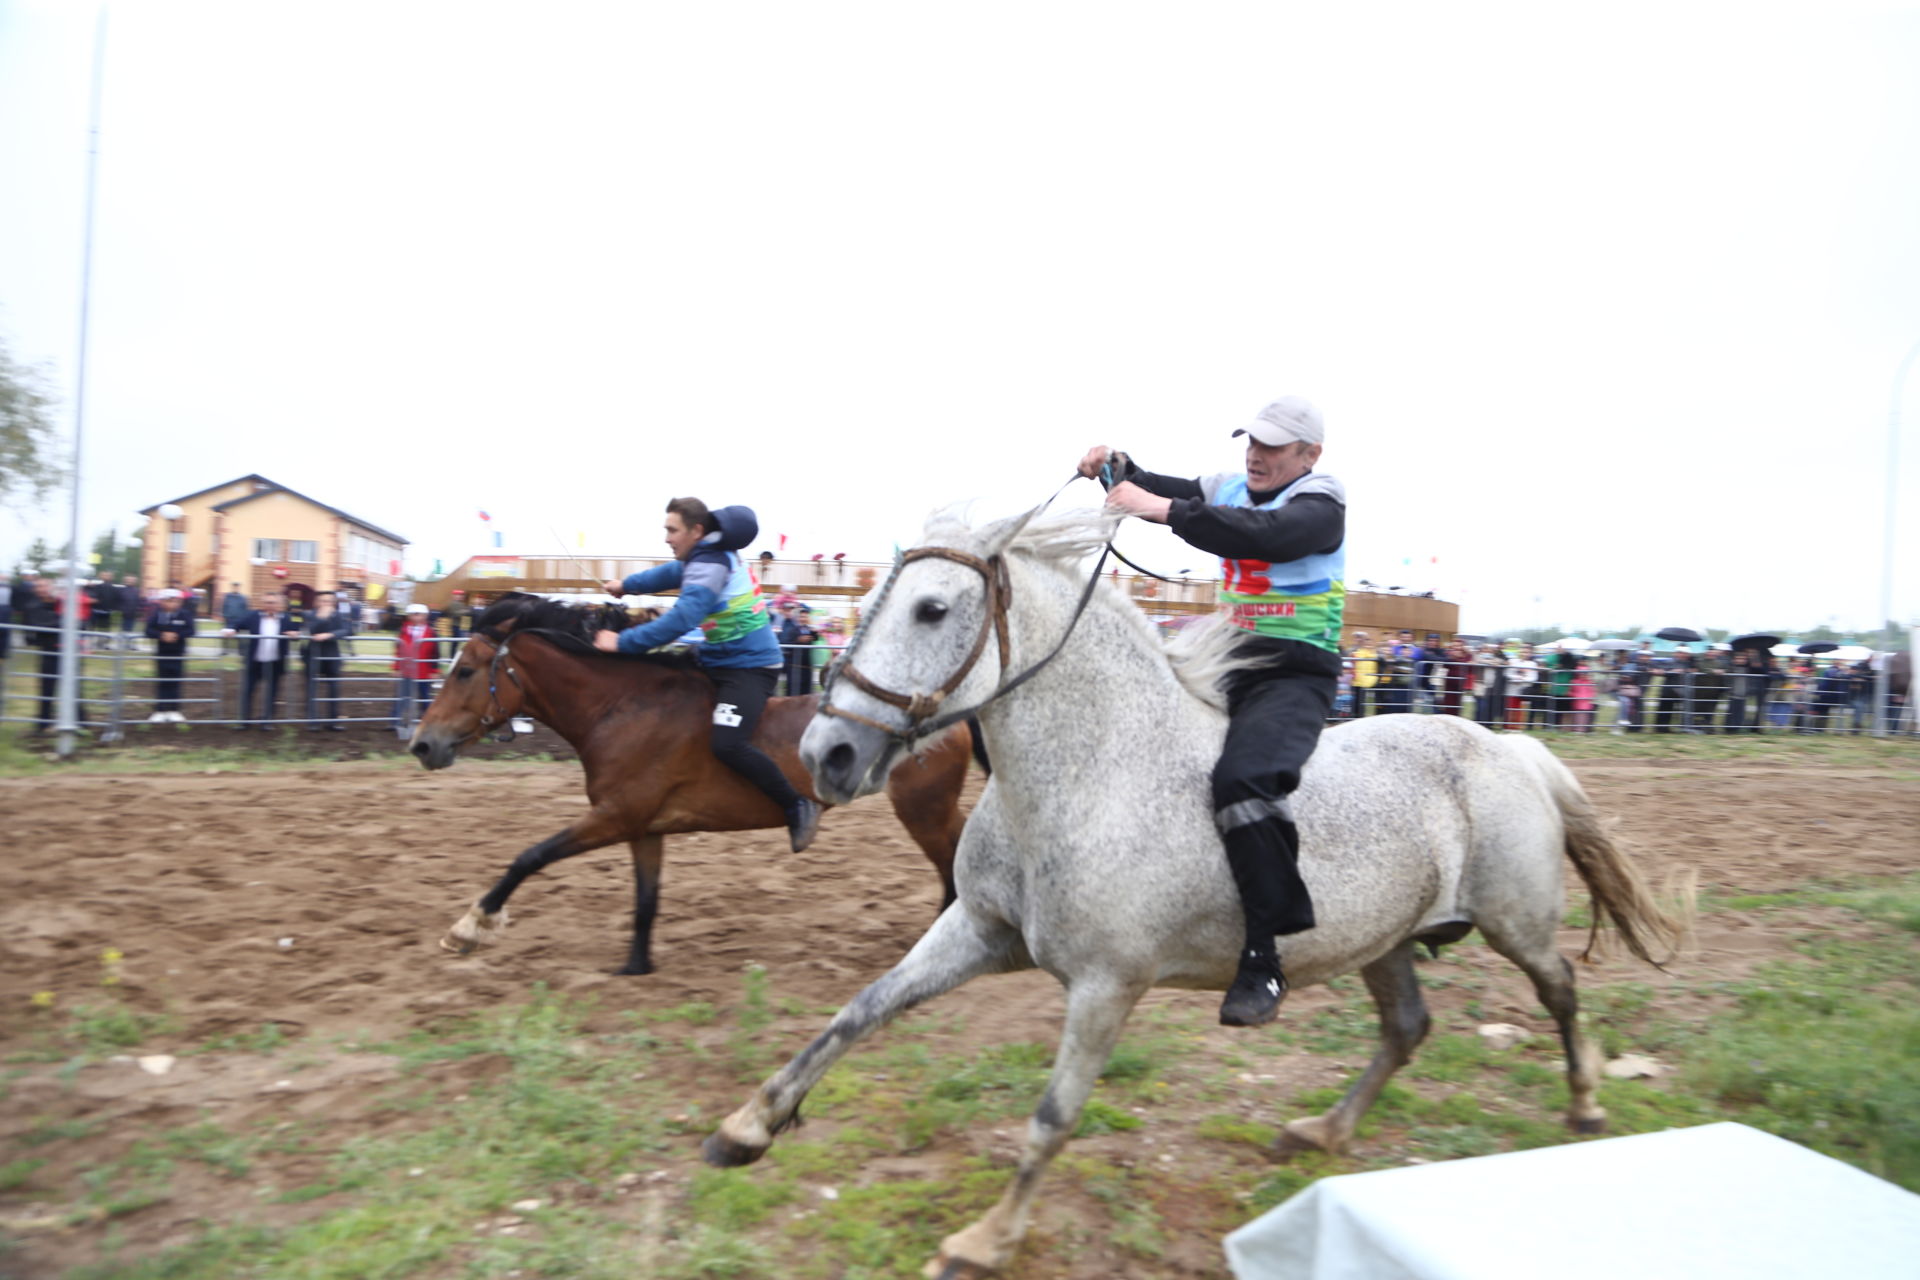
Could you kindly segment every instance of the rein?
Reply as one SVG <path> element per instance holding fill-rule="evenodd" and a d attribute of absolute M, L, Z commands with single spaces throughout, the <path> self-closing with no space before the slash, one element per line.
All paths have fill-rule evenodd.
<path fill-rule="evenodd" d="M 1093 568 L 1067 626 L 1051 651 L 1011 680 L 1005 677 L 1010 654 L 1007 633 L 1007 614 L 1011 601 L 1011 586 L 1004 554 L 983 558 L 949 547 L 916 547 L 897 557 L 892 570 L 876 595 L 868 616 L 877 614 L 905 566 L 918 560 L 947 559 L 977 571 L 986 582 L 986 608 L 970 652 L 956 671 L 936 691 L 905 694 L 882 688 L 854 666 L 852 660 L 860 639 L 859 632 L 823 676 L 823 697 L 815 714 L 848 719 L 878 730 L 904 746 L 934 736 L 967 719 L 1036 676 L 1061 652 L 1086 610 L 1109 553 L 1117 555 L 1109 542 Z M 996 636 L 1003 680 L 989 695 L 971 707 L 939 713 L 946 698 L 963 683 L 981 657 L 990 631 Z M 902 729 L 833 706 L 829 700 L 834 682 L 842 676 L 876 699 L 904 711 L 908 724 Z M 1061 490 L 1057 490 L 1034 514 L 1048 506 Z"/>

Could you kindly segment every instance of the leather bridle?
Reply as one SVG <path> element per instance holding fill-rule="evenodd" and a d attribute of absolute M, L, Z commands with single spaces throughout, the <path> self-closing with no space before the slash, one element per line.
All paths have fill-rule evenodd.
<path fill-rule="evenodd" d="M 504 636 L 489 630 L 473 632 L 474 637 L 487 639 L 496 649 L 490 662 L 488 675 L 490 704 L 487 712 L 482 715 L 479 726 L 465 741 L 473 742 L 509 722 L 512 718 L 504 709 L 498 696 L 499 676 L 503 672 L 524 697 L 524 687 L 511 666 L 506 664 L 512 633 Z"/>
<path fill-rule="evenodd" d="M 932 737 L 965 720 L 1035 676 L 1061 651 L 1087 607 L 1108 554 L 1104 550 L 1083 590 L 1072 618 L 1051 652 L 1013 679 L 1005 678 L 1010 656 L 1007 617 L 1012 596 L 1005 556 L 1000 553 L 984 558 L 951 547 L 921 546 L 900 554 L 846 650 L 828 669 L 823 678 L 823 697 L 816 714 L 848 719 L 885 733 L 891 741 L 907 746 Z M 881 687 L 854 666 L 852 661 L 867 623 L 879 613 L 905 565 L 928 559 L 946 559 L 975 570 L 986 583 L 985 607 L 974 642 L 965 660 L 941 686 L 931 692 L 904 694 Z M 990 632 L 996 636 L 1003 682 L 991 693 L 973 706 L 940 714 L 945 700 L 966 680 L 982 655 Z M 830 699 L 835 681 L 842 676 L 875 699 L 902 710 L 907 719 L 904 729 L 832 705 Z"/>

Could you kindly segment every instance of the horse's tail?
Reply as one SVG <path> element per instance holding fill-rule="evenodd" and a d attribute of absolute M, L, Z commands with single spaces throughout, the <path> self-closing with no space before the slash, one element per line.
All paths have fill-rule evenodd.
<path fill-rule="evenodd" d="M 1530 739 L 1515 736 L 1502 739 L 1530 757 L 1559 806 L 1565 832 L 1565 852 L 1589 890 L 1592 904 L 1588 944 L 1580 958 L 1587 961 L 1605 953 L 1602 923 L 1611 924 L 1631 954 L 1660 969 L 1691 943 L 1697 893 L 1697 871 L 1690 867 L 1676 869 L 1666 887 L 1667 906 L 1661 903 L 1628 853 L 1617 844 L 1571 771 L 1542 744 Z M 1656 960 L 1655 949 L 1666 953 Z"/>
<path fill-rule="evenodd" d="M 969 732 L 973 758 L 988 777 L 993 773 L 982 729 L 977 717 L 969 716 L 965 722 Z"/>

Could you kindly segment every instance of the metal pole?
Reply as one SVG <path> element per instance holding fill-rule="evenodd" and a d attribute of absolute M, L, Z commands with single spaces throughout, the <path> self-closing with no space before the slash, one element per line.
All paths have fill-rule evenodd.
<path fill-rule="evenodd" d="M 91 267 L 102 78 L 106 32 L 106 15 L 104 5 L 97 19 L 90 102 L 78 350 L 76 364 L 70 487 L 70 510 L 65 609 L 61 625 L 56 734 L 56 754 L 63 759 L 71 757 L 77 746 L 78 724 L 77 690 L 79 669 L 79 575 L 83 424 L 86 381 Z"/>
<path fill-rule="evenodd" d="M 1884 536 L 1881 597 L 1881 631 L 1885 641 L 1884 648 L 1891 649 L 1895 625 L 1893 618 L 1893 594 L 1897 500 L 1899 484 L 1898 459 L 1900 436 L 1901 397 L 1906 376 L 1920 354 L 1920 343 L 1916 343 L 1902 359 L 1893 381 L 1888 430 L 1885 503 L 1883 520 Z"/>

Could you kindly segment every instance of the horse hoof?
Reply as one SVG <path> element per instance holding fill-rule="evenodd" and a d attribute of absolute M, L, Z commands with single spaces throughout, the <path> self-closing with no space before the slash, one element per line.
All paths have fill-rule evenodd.
<path fill-rule="evenodd" d="M 765 1145 L 753 1146 L 730 1139 L 722 1132 L 717 1131 L 704 1141 L 701 1148 L 702 1159 L 709 1165 L 720 1168 L 741 1167 L 755 1162 L 762 1157 L 767 1149 Z"/>
<path fill-rule="evenodd" d="M 612 972 L 617 976 L 643 976 L 650 975 L 654 971 L 652 966 L 647 964 L 639 965 L 630 963 Z"/>
<path fill-rule="evenodd" d="M 990 1268 L 959 1258 L 949 1259 L 942 1255 L 929 1262 L 922 1272 L 930 1280 L 993 1280 L 1002 1274 L 998 1269 Z"/>
<path fill-rule="evenodd" d="M 1282 1128 L 1269 1150 L 1270 1157 L 1277 1162 L 1284 1163 L 1301 1154 L 1332 1152 L 1326 1137 L 1324 1121 L 1317 1117 L 1290 1122 Z"/>
<path fill-rule="evenodd" d="M 1606 1120 L 1605 1116 L 1569 1120 L 1569 1126 L 1573 1133 L 1583 1135 L 1594 1135 L 1604 1133 L 1606 1129 Z"/>
<path fill-rule="evenodd" d="M 450 933 L 439 941 L 440 948 L 447 952 L 457 956 L 468 956 L 478 949 L 477 943 L 457 938 Z"/>

